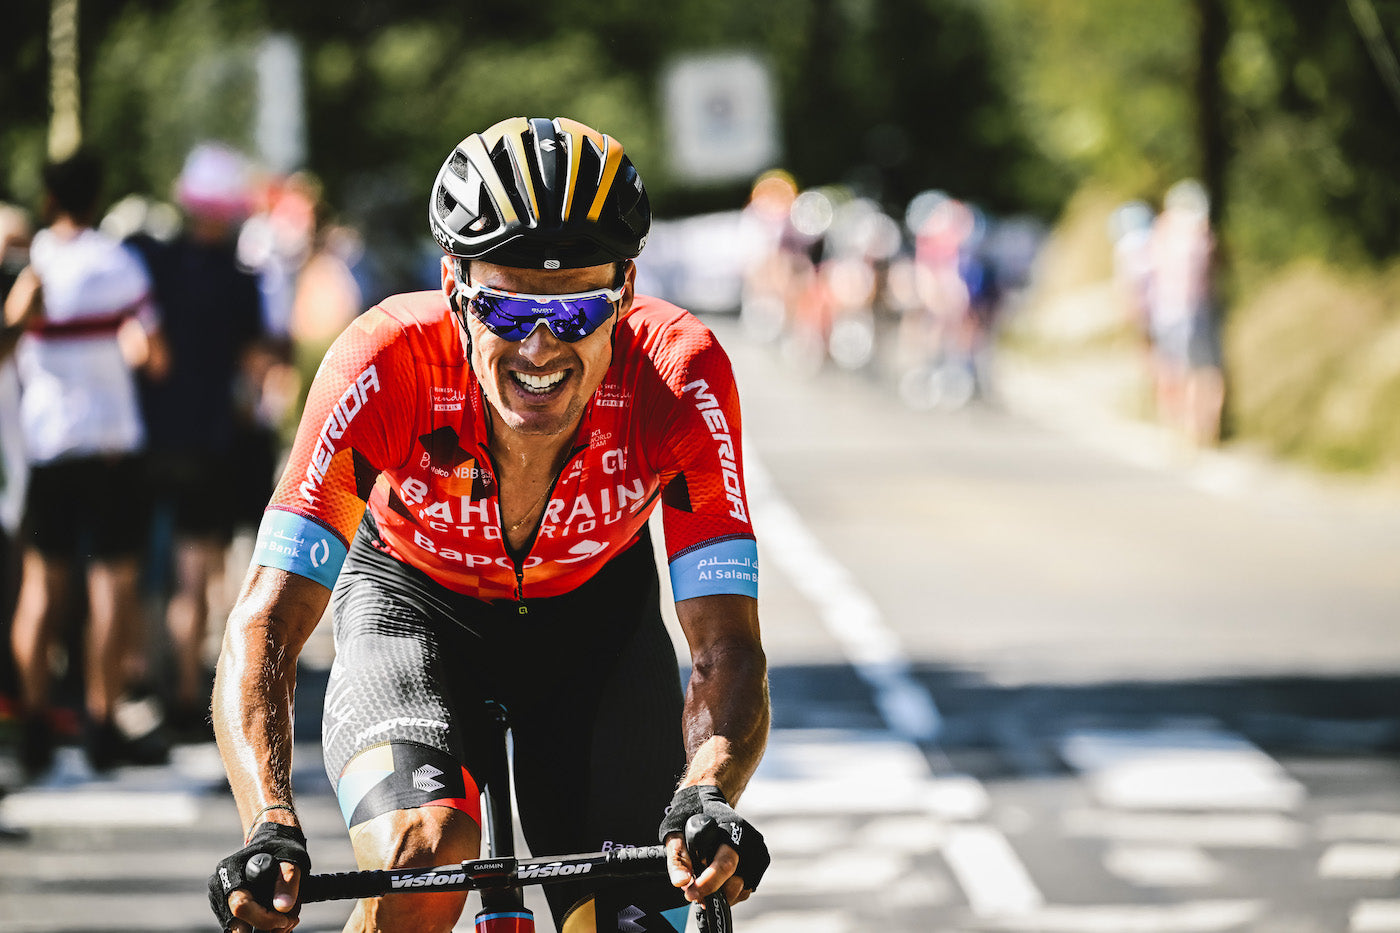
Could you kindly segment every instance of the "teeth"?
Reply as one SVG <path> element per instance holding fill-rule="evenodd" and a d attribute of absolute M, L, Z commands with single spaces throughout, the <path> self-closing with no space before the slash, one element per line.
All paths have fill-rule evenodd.
<path fill-rule="evenodd" d="M 561 371 L 547 376 L 536 376 L 518 372 L 512 373 L 517 381 L 532 391 L 541 392 L 547 391 L 559 383 L 565 376 L 567 372 Z"/>

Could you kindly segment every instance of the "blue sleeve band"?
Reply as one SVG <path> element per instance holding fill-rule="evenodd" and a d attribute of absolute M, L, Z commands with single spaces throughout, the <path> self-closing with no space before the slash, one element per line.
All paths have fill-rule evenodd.
<path fill-rule="evenodd" d="M 758 562 L 756 540 L 749 538 L 730 538 L 700 546 L 680 554 L 670 562 L 669 568 L 674 597 L 677 601 L 705 595 L 738 594 L 757 598 L 758 591 Z"/>
<path fill-rule="evenodd" d="M 252 564 L 280 569 L 308 578 L 329 588 L 333 587 L 349 549 L 340 537 L 318 522 L 296 513 L 274 508 L 265 512 L 259 530 L 252 559 Z"/>

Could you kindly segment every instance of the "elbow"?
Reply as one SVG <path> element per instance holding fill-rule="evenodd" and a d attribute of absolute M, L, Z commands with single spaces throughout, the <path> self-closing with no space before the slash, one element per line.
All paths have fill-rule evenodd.
<path fill-rule="evenodd" d="M 766 654 L 758 642 L 743 641 L 717 643 L 696 654 L 692 661 L 692 679 L 699 682 L 709 681 L 717 677 L 737 679 L 741 682 L 760 682 L 766 684 L 767 676 Z"/>

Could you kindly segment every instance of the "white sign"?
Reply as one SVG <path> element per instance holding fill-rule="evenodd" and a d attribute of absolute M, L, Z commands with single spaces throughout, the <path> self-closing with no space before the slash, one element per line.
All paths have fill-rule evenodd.
<path fill-rule="evenodd" d="M 664 107 L 668 128 L 668 145 L 672 170 L 683 180 L 703 183 L 748 180 L 774 165 L 780 150 L 771 76 L 766 63 L 754 54 L 729 52 L 681 58 L 672 62 L 663 76 Z"/>
<path fill-rule="evenodd" d="M 258 82 L 257 108 L 254 133 L 259 156 L 268 167 L 277 172 L 287 173 L 303 167 L 306 150 L 304 105 L 300 46 L 294 38 L 285 34 L 274 34 L 265 38 L 258 48 L 256 55 Z"/>

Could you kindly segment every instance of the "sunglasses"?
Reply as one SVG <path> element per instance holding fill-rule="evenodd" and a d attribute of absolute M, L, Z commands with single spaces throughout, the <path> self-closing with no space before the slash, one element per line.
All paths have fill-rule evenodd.
<path fill-rule="evenodd" d="M 589 335 L 609 319 L 624 291 L 624 286 L 568 294 L 540 295 L 517 293 L 478 284 L 459 285 L 459 293 L 472 314 L 495 335 L 510 342 L 523 341 L 541 320 L 557 338 L 566 342 L 575 342 Z"/>

